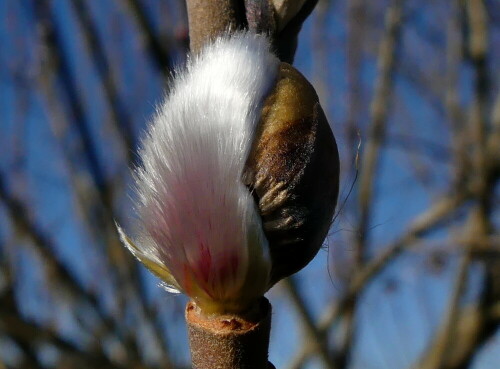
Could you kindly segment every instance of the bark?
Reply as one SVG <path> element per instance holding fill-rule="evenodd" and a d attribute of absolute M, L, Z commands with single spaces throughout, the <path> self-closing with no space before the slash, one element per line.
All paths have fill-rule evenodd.
<path fill-rule="evenodd" d="M 256 369 L 273 368 L 272 364 L 268 364 L 268 351 L 271 322 L 271 306 L 267 298 L 262 298 L 248 313 L 239 315 L 204 315 L 194 301 L 188 303 L 186 309 L 186 315 L 192 359 L 192 368 L 197 369 Z"/>
<path fill-rule="evenodd" d="M 204 44 L 215 38 L 219 35 L 229 30 L 243 29 L 246 22 L 245 18 L 243 2 L 232 0 L 215 0 L 211 1 L 201 0 L 186 0 L 187 7 L 189 28 L 190 44 L 190 48 L 192 52 L 196 53 L 200 51 Z"/>

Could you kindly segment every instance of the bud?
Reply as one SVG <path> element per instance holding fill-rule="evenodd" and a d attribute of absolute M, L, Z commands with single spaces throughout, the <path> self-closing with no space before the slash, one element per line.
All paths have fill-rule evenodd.
<path fill-rule="evenodd" d="M 244 178 L 245 182 L 254 192 L 254 197 L 258 200 L 259 212 L 263 222 L 264 232 L 269 243 L 272 263 L 271 285 L 301 269 L 311 261 L 321 247 L 330 227 L 338 196 L 339 162 L 337 147 L 334 137 L 313 87 L 294 67 L 286 63 L 281 63 L 276 84 L 264 103 L 261 113 L 261 119 L 253 148 L 248 160 Z"/>
<path fill-rule="evenodd" d="M 279 279 L 296 271 L 308 263 L 317 252 L 329 228 L 338 189 L 338 157 L 334 139 L 312 86 L 291 66 L 280 62 L 272 53 L 267 38 L 250 33 L 238 33 L 221 37 L 188 61 L 186 69 L 175 76 L 170 92 L 154 118 L 142 143 L 139 153 L 142 163 L 135 171 L 136 210 L 138 215 L 137 236 L 132 240 L 118 227 L 122 241 L 132 254 L 165 283 L 167 289 L 182 292 L 190 296 L 205 313 L 236 313 L 246 310 L 256 301 Z"/>
<path fill-rule="evenodd" d="M 299 12 L 305 4 L 306 0 L 271 0 L 270 2 L 274 10 L 277 26 L 277 31 L 282 31 L 285 27 Z"/>

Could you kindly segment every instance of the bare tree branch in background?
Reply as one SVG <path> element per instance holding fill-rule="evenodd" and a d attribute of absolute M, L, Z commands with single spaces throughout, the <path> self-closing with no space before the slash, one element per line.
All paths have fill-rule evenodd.
<path fill-rule="evenodd" d="M 345 272 L 328 277 L 328 270 L 309 269 L 281 284 L 269 297 L 282 300 L 294 310 L 300 321 L 278 321 L 272 332 L 279 348 L 274 355 L 288 368 L 308 368 L 311 362 L 325 368 L 377 368 L 462 369 L 480 366 L 486 354 L 498 358 L 499 351 L 493 344 L 500 327 L 500 234 L 499 230 L 500 126 L 499 57 L 498 49 L 500 5 L 493 1 L 412 2 L 397 0 L 386 2 L 321 0 L 304 27 L 299 43 L 298 69 L 315 81 L 338 138 L 345 183 L 359 169 L 359 180 L 338 217 L 341 231 L 332 233 L 330 243 L 344 249 L 344 258 L 336 261 Z M 124 175 L 126 167 L 134 162 L 138 133 L 158 100 L 127 93 L 143 87 L 119 79 L 124 73 L 135 74 L 140 67 L 159 80 L 168 82 L 177 51 L 186 52 L 186 35 L 161 35 L 167 22 L 185 15 L 182 0 L 129 0 L 57 2 L 40 0 L 18 4 L 12 1 L 0 9 L 6 20 L 1 25 L 0 82 L 2 118 L 0 144 L 5 146 L 0 162 L 0 338 L 15 349 L 13 354 L 0 350 L 0 368 L 187 368 L 187 347 L 182 346 L 184 333 L 177 323 L 182 318 L 182 301 L 160 293 L 119 244 L 113 218 L 126 218 L 122 198 L 128 183 Z M 204 23 L 189 21 L 200 26 L 191 42 L 196 50 L 206 38 L 228 26 L 247 27 L 252 13 L 270 4 L 252 0 L 188 1 L 187 7 L 212 7 L 215 29 L 207 34 Z M 75 251 L 72 257 L 85 264 L 87 278 L 83 278 L 61 250 L 73 250 L 50 206 L 36 200 L 62 191 L 63 182 L 70 188 L 65 200 L 64 220 L 86 235 L 85 255 Z M 298 32 L 317 1 L 309 0 L 288 28 L 276 29 L 276 18 L 261 26 L 285 47 L 275 49 L 283 60 L 292 61 Z M 138 41 L 122 39 L 110 50 L 106 37 L 123 28 Z M 418 348 L 407 329 L 421 323 L 425 344 Z M 412 354 L 405 367 L 397 358 L 407 355 L 396 351 L 394 340 Z M 47 167 L 34 168 L 33 156 L 47 155 Z M 280 347 L 292 330 L 297 337 L 296 346 Z M 415 303 L 422 316 L 397 313 Z M 42 299 L 55 310 L 35 313 Z M 307 287 L 299 278 L 318 278 L 317 286 Z M 359 135 L 361 139 L 360 167 L 356 169 Z M 430 275 L 443 284 L 436 293 Z M 67 317 L 56 316 L 64 305 L 70 312 Z M 21 301 L 27 289 L 39 291 Z M 83 60 L 92 72 L 77 69 Z M 41 286 L 26 286 L 30 279 L 40 281 Z M 320 308 L 311 295 L 322 296 Z M 91 99 L 103 99 L 98 109 Z M 186 30 L 188 19 L 178 20 Z M 117 14 L 100 16 L 111 9 Z M 369 347 L 370 330 L 375 337 Z M 149 89 L 149 79 L 140 82 Z M 8 109 L 14 101 L 16 113 Z M 52 207 L 60 207 L 61 197 Z M 43 126 L 50 137 L 41 134 Z"/>
<path fill-rule="evenodd" d="M 133 162 L 133 156 L 132 151 L 135 146 L 135 139 L 131 123 L 127 112 L 123 103 L 118 96 L 118 83 L 111 72 L 111 67 L 105 54 L 104 47 L 98 35 L 97 30 L 90 15 L 88 7 L 83 0 L 76 0 L 73 3 L 79 19 L 82 25 L 81 28 L 85 42 L 85 48 L 89 51 L 91 58 L 95 65 L 97 73 L 104 90 L 106 99 L 110 106 L 110 119 L 113 126 L 124 145 L 124 149 L 128 158 L 129 162 Z"/>
<path fill-rule="evenodd" d="M 378 75 L 375 87 L 373 99 L 371 103 L 371 123 L 368 130 L 366 146 L 363 151 L 361 158 L 360 178 L 358 199 L 360 208 L 358 226 L 356 232 L 353 263 L 353 270 L 359 270 L 366 262 L 366 253 L 370 219 L 371 219 L 372 196 L 373 188 L 376 182 L 375 174 L 378 167 L 380 147 L 384 144 L 388 112 L 392 93 L 393 77 L 396 61 L 396 54 L 401 30 L 403 1 L 395 0 L 388 9 L 385 18 L 385 29 L 378 54 Z M 353 343 L 355 328 L 355 314 L 357 299 L 353 294 L 344 313 L 345 335 L 337 356 L 337 360 L 341 368 L 345 367 L 348 361 Z M 355 98 L 352 103 L 357 103 Z"/>
<path fill-rule="evenodd" d="M 155 33 L 151 24 L 141 4 L 140 0 L 125 0 L 123 4 L 127 10 L 132 16 L 138 29 L 138 31 L 151 55 L 151 59 L 155 64 L 160 72 L 166 77 L 168 77 L 171 69 L 171 61 L 167 49 L 167 45 L 163 44 Z M 121 1 L 119 4 L 122 5 Z"/>

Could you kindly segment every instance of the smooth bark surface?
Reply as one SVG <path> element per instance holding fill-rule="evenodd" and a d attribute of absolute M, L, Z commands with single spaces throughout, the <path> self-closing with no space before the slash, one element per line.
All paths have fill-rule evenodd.
<path fill-rule="evenodd" d="M 271 305 L 267 299 L 262 298 L 251 311 L 243 315 L 215 315 L 207 316 L 203 314 L 194 302 L 188 302 L 186 309 L 186 320 L 188 324 L 189 339 L 192 357 L 192 367 L 196 369 L 256 369 L 272 367 L 268 362 L 268 351 L 271 322 Z"/>
<path fill-rule="evenodd" d="M 243 2 L 231 0 L 217 0 L 213 1 L 199 0 L 186 0 L 188 16 L 190 41 L 190 48 L 192 52 L 197 53 L 203 46 L 207 42 L 230 29 L 233 30 L 244 28 L 245 20 Z"/>

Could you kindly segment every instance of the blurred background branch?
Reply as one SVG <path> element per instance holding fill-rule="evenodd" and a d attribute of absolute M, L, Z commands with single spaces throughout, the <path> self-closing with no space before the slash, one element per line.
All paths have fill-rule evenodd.
<path fill-rule="evenodd" d="M 308 268 L 272 289 L 269 295 L 274 310 L 270 358 L 277 368 L 395 368 L 496 368 L 500 366 L 500 92 L 498 71 L 500 64 L 500 3 L 486 0 L 425 1 L 309 1 L 288 27 L 270 29 L 285 46 L 276 50 L 285 61 L 293 59 L 295 36 L 302 25 L 294 65 L 315 85 L 340 147 L 343 173 L 339 210 L 324 250 Z M 201 2 L 176 0 L 0 1 L 0 150 L 0 368 L 188 368 L 190 363 L 183 317 L 184 297 L 167 295 L 120 245 L 113 222 L 128 223 L 129 166 L 136 164 L 135 154 L 142 129 L 161 101 L 172 71 L 184 62 L 188 45 L 186 7 Z M 249 0 L 233 2 L 241 26 L 247 25 L 245 7 L 260 5 Z M 315 11 L 301 25 L 315 4 Z"/>

